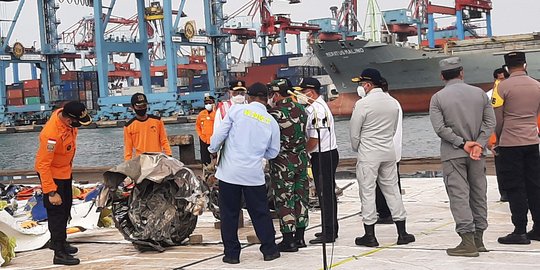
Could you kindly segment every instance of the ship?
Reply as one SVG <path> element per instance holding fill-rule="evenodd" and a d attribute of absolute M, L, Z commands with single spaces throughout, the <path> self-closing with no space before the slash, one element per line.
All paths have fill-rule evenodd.
<path fill-rule="evenodd" d="M 336 13 L 337 7 L 332 9 L 333 17 L 309 21 L 320 26 L 321 31 L 312 37 L 310 44 L 313 51 L 332 80 L 339 95 L 328 93 L 330 98 L 335 97 L 328 104 L 335 115 L 350 116 L 357 99 L 357 84 L 352 82 L 350 78 L 357 77 L 365 68 L 375 68 L 388 80 L 390 94 L 398 100 L 406 113 L 427 113 L 432 95 L 445 86 L 440 74 L 439 61 L 445 58 L 456 56 L 461 57 L 465 82 L 479 87 L 486 91 L 492 88 L 494 80 L 492 75 L 494 70 L 504 65 L 504 54 L 514 51 L 526 52 L 528 75 L 540 79 L 540 33 L 534 33 L 500 36 L 493 36 L 491 26 L 492 0 L 455 0 L 452 7 L 436 5 L 427 0 L 411 0 L 408 8 L 384 11 L 377 14 L 372 7 L 377 7 L 376 0 L 368 0 L 368 11 L 373 18 L 367 21 L 375 22 L 378 15 L 383 23 L 364 26 L 363 33 L 355 31 L 357 23 L 356 16 L 349 16 L 354 20 L 346 25 L 337 24 L 344 19 L 340 14 L 357 14 L 357 1 L 345 0 L 341 10 L 349 10 L 344 13 Z M 443 28 L 438 28 L 433 14 L 449 15 L 455 18 L 454 24 Z M 409 39 L 418 37 L 418 44 L 412 44 Z M 345 17 L 345 23 L 352 20 Z M 371 34 L 368 39 L 366 33 Z M 375 33 L 379 33 L 378 39 Z"/>
<path fill-rule="evenodd" d="M 398 100 L 406 113 L 421 113 L 428 112 L 430 100 L 433 94 L 444 87 L 444 83 L 441 78 L 439 66 L 439 61 L 445 58 L 456 56 L 460 57 L 462 61 L 465 82 L 479 87 L 487 91 L 493 87 L 493 71 L 504 64 L 503 54 L 513 51 L 519 51 L 526 52 L 528 74 L 534 78 L 540 78 L 540 33 L 527 34 L 473 39 L 449 42 L 445 48 L 435 49 L 418 49 L 364 40 L 332 41 L 313 44 L 313 51 L 331 78 L 339 94 L 337 98 L 328 103 L 334 115 L 346 116 L 351 115 L 354 105 L 359 98 L 357 94 L 357 84 L 352 82 L 351 78 L 358 76 L 366 68 L 374 68 L 380 71 L 382 76 L 388 80 L 390 94 Z"/>

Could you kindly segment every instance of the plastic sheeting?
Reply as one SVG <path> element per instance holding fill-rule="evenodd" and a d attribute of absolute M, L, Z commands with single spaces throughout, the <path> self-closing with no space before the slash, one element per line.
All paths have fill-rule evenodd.
<path fill-rule="evenodd" d="M 132 242 L 140 251 L 151 250 L 164 251 L 164 247 L 176 245 L 180 245 L 195 229 L 198 215 L 206 208 L 208 191 L 191 170 L 185 167 L 182 162 L 160 153 L 146 153 L 115 167 L 104 173 L 104 181 L 105 187 L 100 197 L 99 207 L 105 206 L 105 200 L 112 204 L 113 217 L 116 226 L 127 240 Z M 134 185 L 128 196 L 123 196 L 119 186 L 125 185 L 126 176 L 132 180 Z"/>

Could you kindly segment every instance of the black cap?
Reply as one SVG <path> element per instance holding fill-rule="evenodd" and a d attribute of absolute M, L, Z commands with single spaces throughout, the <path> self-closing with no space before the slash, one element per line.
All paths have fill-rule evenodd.
<path fill-rule="evenodd" d="M 525 53 L 521 52 L 511 52 L 509 53 L 504 55 L 505 64 L 510 67 L 523 65 L 526 61 Z"/>
<path fill-rule="evenodd" d="M 267 86 L 261 83 L 256 83 L 252 85 L 248 88 L 247 94 L 250 96 L 267 97 L 268 95 L 268 90 Z"/>
<path fill-rule="evenodd" d="M 230 84 L 230 88 L 228 89 L 235 91 L 241 91 L 239 90 L 247 91 L 246 85 L 245 81 L 239 80 L 235 80 L 237 81 L 232 81 L 228 84 Z"/>
<path fill-rule="evenodd" d="M 77 101 L 70 101 L 63 106 L 63 114 L 68 117 L 73 119 L 81 123 L 81 125 L 89 125 L 92 121 L 88 113 L 85 105 L 84 104 Z"/>
<path fill-rule="evenodd" d="M 206 101 L 210 101 L 214 102 L 215 100 L 216 99 L 212 96 L 205 96 L 204 99 L 205 103 Z"/>
<path fill-rule="evenodd" d="M 138 106 L 144 105 L 149 103 L 148 102 L 146 95 L 142 93 L 135 93 L 131 98 L 131 105 L 133 106 L 137 105 Z"/>
<path fill-rule="evenodd" d="M 352 82 L 356 82 L 357 83 L 367 81 L 369 81 L 378 86 L 381 86 L 382 77 L 379 71 L 375 69 L 371 68 L 366 68 L 368 69 L 364 69 L 359 77 L 352 78 Z"/>
<path fill-rule="evenodd" d="M 381 84 L 380 86 L 384 92 L 388 92 L 389 88 L 389 86 L 387 80 L 383 77 L 381 77 Z"/>
<path fill-rule="evenodd" d="M 295 90 L 299 90 L 308 89 L 306 88 L 314 89 L 318 92 L 320 90 L 321 86 L 320 81 L 316 79 L 311 77 L 305 77 L 307 78 L 303 78 L 298 86 L 294 87 Z"/>
<path fill-rule="evenodd" d="M 272 92 L 277 92 L 281 95 L 284 96 L 288 96 L 288 91 L 293 89 L 293 86 L 290 80 L 286 78 L 279 78 L 277 79 L 272 81 L 269 86 L 269 91 Z"/>

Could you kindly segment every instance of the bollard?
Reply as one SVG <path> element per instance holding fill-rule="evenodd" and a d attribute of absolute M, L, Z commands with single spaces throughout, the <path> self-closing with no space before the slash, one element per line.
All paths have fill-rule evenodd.
<path fill-rule="evenodd" d="M 180 155 L 179 160 L 186 164 L 196 164 L 195 153 L 194 140 L 193 135 L 189 134 L 185 135 L 174 135 L 168 136 L 170 146 L 178 146 Z"/>

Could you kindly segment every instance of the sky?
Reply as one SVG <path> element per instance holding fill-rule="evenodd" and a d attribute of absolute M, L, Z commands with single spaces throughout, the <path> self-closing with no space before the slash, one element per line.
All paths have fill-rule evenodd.
<path fill-rule="evenodd" d="M 537 13 L 540 9 L 540 0 L 493 0 L 492 23 L 494 35 L 502 35 L 535 32 L 540 30 L 540 17 Z M 300 4 L 290 5 L 287 0 L 275 0 L 272 6 L 272 12 L 276 14 L 290 14 L 293 21 L 301 22 L 316 18 L 330 17 L 329 6 L 340 6 L 343 0 L 303 0 Z M 10 42 L 10 46 L 16 41 L 22 42 L 24 46 L 30 47 L 36 40 L 39 48 L 39 25 L 37 19 L 37 5 L 35 0 L 27 0 L 24 6 Z M 61 21 L 58 32 L 61 32 L 74 24 L 82 18 L 93 13 L 93 9 L 72 4 L 73 0 L 63 0 L 58 11 L 58 16 Z M 204 28 L 203 7 L 202 0 L 187 0 L 184 11 L 189 17 L 181 20 L 181 25 L 188 20 L 197 20 L 197 28 Z M 116 6 L 113 10 L 113 14 L 122 17 L 129 17 L 137 12 L 133 0 L 118 0 Z M 378 3 L 381 10 L 404 8 L 408 6 L 410 0 L 379 0 Z M 0 19 L 11 19 L 17 6 L 17 2 L 0 2 Z M 249 1 L 247 0 L 228 0 L 224 7 L 225 14 L 230 14 Z M 359 0 L 359 14 L 360 22 L 364 23 L 365 12 L 368 0 Z M 433 4 L 452 6 L 454 1 L 450 0 L 432 0 Z M 4 22 L 0 24 L 1 32 L 5 35 L 9 23 Z M 173 9 L 177 9 L 181 0 L 172 0 Z M 104 5 L 107 6 L 110 0 L 103 0 Z M 239 49 L 234 47 L 233 52 Z M 143 0 L 148 4 L 149 0 Z M 24 68 L 20 68 L 24 74 Z"/>

